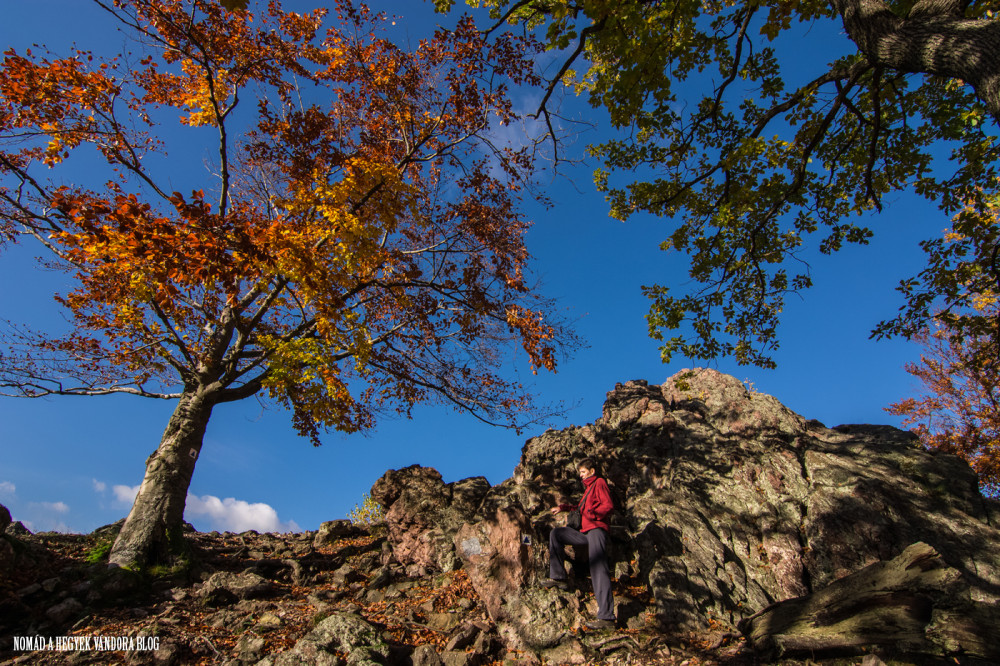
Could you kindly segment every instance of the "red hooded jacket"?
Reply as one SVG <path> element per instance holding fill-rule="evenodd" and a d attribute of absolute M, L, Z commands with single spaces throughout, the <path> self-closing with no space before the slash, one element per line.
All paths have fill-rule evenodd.
<path fill-rule="evenodd" d="M 583 498 L 577 506 L 569 505 L 561 505 L 560 508 L 564 510 L 579 510 L 581 514 L 581 532 L 585 533 L 598 527 L 608 532 L 609 528 L 605 520 L 614 507 L 606 481 L 595 475 L 583 480 L 585 489 Z"/>

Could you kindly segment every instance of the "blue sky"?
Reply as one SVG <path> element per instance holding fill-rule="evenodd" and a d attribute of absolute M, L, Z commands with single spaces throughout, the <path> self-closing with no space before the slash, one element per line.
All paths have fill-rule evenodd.
<path fill-rule="evenodd" d="M 447 482 L 481 474 L 494 484 L 510 477 L 525 439 L 545 428 L 518 435 L 443 408 L 419 407 L 410 419 L 387 420 L 367 435 L 328 434 L 319 449 L 293 434 L 288 413 L 265 410 L 253 399 L 216 408 L 192 482 L 186 518 L 201 530 L 315 530 L 322 521 L 344 517 L 385 470 L 417 463 L 438 468 Z M 680 358 L 668 366 L 660 362 L 656 343 L 648 339 L 644 317 L 649 307 L 639 288 L 649 283 L 677 284 L 685 280 L 684 256 L 665 254 L 656 248 L 669 232 L 666 221 L 638 215 L 625 224 L 607 218 L 607 206 L 590 182 L 593 164 L 583 164 L 544 184 L 554 207 L 528 206 L 535 225 L 527 240 L 544 293 L 558 301 L 587 345 L 559 367 L 557 374 L 532 376 L 526 364 L 510 370 L 534 386 L 542 402 L 563 403 L 569 408 L 551 427 L 588 423 L 599 417 L 605 395 L 618 382 L 641 378 L 657 383 L 693 363 Z M 815 255 L 810 259 L 815 288 L 786 304 L 776 371 L 766 371 L 723 362 L 715 366 L 774 396 L 804 416 L 827 423 L 900 423 L 882 409 L 912 392 L 917 384 L 901 367 L 919 356 L 919 347 L 903 341 L 868 341 L 868 333 L 879 320 L 892 316 L 901 303 L 894 289 L 899 279 L 916 274 L 925 259 L 916 242 L 940 234 L 949 222 L 937 209 L 915 196 L 898 196 L 871 224 L 877 235 L 868 247 L 850 247 L 832 257 Z M 125 395 L 99 398 L 59 397 L 35 400 L 0 398 L 0 502 L 33 529 L 86 532 L 125 516 L 144 471 L 144 460 L 155 448 L 174 405 Z M 4 4 L 5 19 L 0 28 L 0 45 L 20 49 L 42 42 L 59 54 L 75 39 L 81 47 L 121 44 L 121 38 L 108 32 L 101 12 L 82 0 L 36 0 Z M 63 277 L 38 270 L 24 250 L 0 254 L 0 319 L 53 320 L 59 312 L 51 297 Z M 372 3 L 404 16 L 392 28 L 401 39 L 414 38 L 433 20 L 429 3 L 410 1 Z M 811 51 L 826 63 L 846 42 L 834 30 L 826 36 L 813 32 L 798 53 L 803 63 Z M 602 117 L 571 102 L 567 111 L 579 107 L 582 118 L 600 124 Z M 287 8 L 308 9 L 310 2 L 286 2 Z M 583 140 L 598 140 L 602 132 L 594 131 Z"/>

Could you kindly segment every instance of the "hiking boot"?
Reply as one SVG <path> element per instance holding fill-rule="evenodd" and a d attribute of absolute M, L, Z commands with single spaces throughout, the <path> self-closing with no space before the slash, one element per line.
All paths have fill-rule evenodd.
<path fill-rule="evenodd" d="M 541 586 L 544 588 L 554 588 L 558 589 L 562 591 L 569 591 L 569 583 L 565 580 L 561 580 L 553 579 L 549 578 L 542 582 Z"/>
<path fill-rule="evenodd" d="M 597 619 L 584 623 L 584 627 L 590 630 L 598 630 L 611 629 L 615 628 L 616 624 L 615 620 Z"/>

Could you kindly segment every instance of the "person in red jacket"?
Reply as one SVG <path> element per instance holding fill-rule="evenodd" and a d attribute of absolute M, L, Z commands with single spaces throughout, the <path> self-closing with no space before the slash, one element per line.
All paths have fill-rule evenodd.
<path fill-rule="evenodd" d="M 564 545 L 569 544 L 577 548 L 587 546 L 592 584 L 598 606 L 597 620 L 585 623 L 588 629 L 601 629 L 615 627 L 615 614 L 607 556 L 608 524 L 604 521 L 613 508 L 613 502 L 606 481 L 596 474 L 596 466 L 592 459 L 586 458 L 578 462 L 578 470 L 585 488 L 583 497 L 577 506 L 563 504 L 552 509 L 552 514 L 578 509 L 581 516 L 581 530 L 570 527 L 556 527 L 550 534 L 550 578 L 543 583 L 543 587 L 554 587 L 564 590 L 568 590 L 567 575 L 564 565 Z"/>

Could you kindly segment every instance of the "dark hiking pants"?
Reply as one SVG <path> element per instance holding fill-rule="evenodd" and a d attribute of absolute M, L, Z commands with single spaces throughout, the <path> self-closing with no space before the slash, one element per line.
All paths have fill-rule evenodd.
<path fill-rule="evenodd" d="M 606 548 L 607 544 L 607 532 L 599 527 L 584 533 L 569 527 L 556 527 L 550 534 L 550 578 L 557 580 L 564 580 L 568 577 L 563 562 L 565 558 L 564 545 L 572 545 L 578 549 L 582 546 L 586 546 L 589 558 L 591 579 L 598 608 L 598 619 L 615 621 L 615 616 Z"/>

